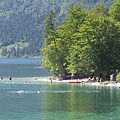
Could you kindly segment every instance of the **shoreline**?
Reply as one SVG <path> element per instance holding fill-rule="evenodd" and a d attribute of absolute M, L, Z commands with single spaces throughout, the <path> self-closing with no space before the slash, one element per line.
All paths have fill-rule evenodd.
<path fill-rule="evenodd" d="M 59 80 L 57 79 L 53 80 L 49 79 L 52 77 L 49 76 L 47 77 L 26 77 L 16 78 L 12 78 L 12 82 L 15 82 L 13 83 L 18 82 L 30 83 L 41 82 L 48 82 L 52 84 L 53 83 L 61 83 L 76 84 L 84 85 L 97 86 L 111 86 L 120 87 L 120 83 L 116 83 L 115 81 L 112 81 L 112 83 L 108 82 L 108 81 L 100 83 L 101 82 L 96 82 L 88 81 L 88 78 L 81 79 L 77 80 L 76 79 L 72 80 Z M 0 81 L 4 82 L 9 81 L 7 77 L 6 79 L 0 80 Z"/>
<path fill-rule="evenodd" d="M 81 79 L 77 80 L 57 80 L 59 79 L 54 80 L 50 80 L 50 77 L 34 77 L 36 78 L 32 78 L 31 81 L 32 82 L 45 82 L 58 83 L 62 83 L 75 84 L 87 85 L 96 86 L 113 86 L 120 87 L 120 83 L 115 83 L 117 82 L 113 81 L 110 83 L 108 81 L 100 83 L 101 82 L 90 82 L 89 83 L 88 78 Z M 81 82 L 79 83 L 68 83 L 70 82 Z"/>

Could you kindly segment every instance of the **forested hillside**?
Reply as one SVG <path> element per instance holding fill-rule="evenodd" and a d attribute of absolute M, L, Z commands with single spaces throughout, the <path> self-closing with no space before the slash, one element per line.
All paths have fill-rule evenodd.
<path fill-rule="evenodd" d="M 93 6 L 95 4 L 98 2 L 102 2 L 103 0 L 0 0 L 0 56 L 3 57 L 27 57 L 40 56 L 41 54 L 40 50 L 42 46 L 43 41 L 43 37 L 42 32 L 43 34 L 43 28 L 44 20 L 46 15 L 50 10 L 54 11 L 57 20 L 56 22 L 56 26 L 59 25 L 60 25 L 60 21 L 62 21 L 64 19 L 67 12 L 67 8 L 71 6 L 69 5 L 81 4 L 86 10 L 90 10 Z M 112 4 L 112 1 L 114 0 L 104 0 L 105 5 L 107 5 L 109 8 Z"/>

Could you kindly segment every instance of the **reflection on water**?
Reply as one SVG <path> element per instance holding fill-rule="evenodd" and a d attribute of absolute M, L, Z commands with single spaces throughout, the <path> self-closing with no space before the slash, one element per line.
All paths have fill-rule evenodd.
<path fill-rule="evenodd" d="M 52 112 L 58 111 L 71 112 L 76 111 L 88 113 L 104 114 L 110 112 L 112 112 L 116 110 L 116 106 L 115 103 L 117 102 L 113 101 L 116 99 L 116 90 L 112 90 L 112 94 L 111 92 L 111 88 L 99 88 L 93 87 L 91 93 L 91 85 L 90 87 L 86 86 L 83 87 L 83 89 L 78 88 L 71 86 L 73 87 L 69 89 L 72 89 L 71 92 L 67 93 L 68 92 L 64 92 L 64 94 L 60 94 L 58 95 L 57 93 L 61 93 L 60 92 L 56 92 L 56 94 L 51 93 L 48 100 L 48 94 L 45 94 L 43 99 L 46 101 L 44 105 L 44 109 L 47 111 L 54 111 Z M 52 103 L 50 104 L 45 104 L 47 103 Z M 55 88 L 50 88 L 53 89 Z M 114 100 L 113 98 L 114 96 Z M 55 107 L 56 106 L 58 107 Z"/>
<path fill-rule="evenodd" d="M 4 120 L 22 120 L 20 119 L 27 120 L 34 120 L 32 119 L 39 120 L 80 120 L 80 119 L 84 120 L 103 119 L 107 120 L 112 119 L 120 119 L 120 115 L 118 114 L 120 111 L 120 89 L 116 87 L 91 86 L 84 85 L 78 84 L 57 83 L 49 84 L 51 83 L 40 83 L 42 82 L 35 84 L 37 83 L 25 84 L 26 83 L 18 84 L 0 84 L 0 118 Z M 24 94 L 20 94 L 19 90 L 24 90 L 25 92 Z M 36 93 L 39 89 L 41 90 L 40 94 Z"/>

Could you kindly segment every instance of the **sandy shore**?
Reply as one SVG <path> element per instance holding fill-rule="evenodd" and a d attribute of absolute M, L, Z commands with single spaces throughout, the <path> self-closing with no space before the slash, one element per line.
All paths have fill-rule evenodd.
<path fill-rule="evenodd" d="M 27 83 L 43 82 L 56 83 L 61 83 L 76 84 L 86 85 L 97 86 L 115 86 L 120 87 L 120 83 L 117 83 L 114 81 L 111 83 L 107 81 L 106 82 L 102 82 L 100 85 L 100 82 L 94 82 L 88 81 L 88 78 L 81 79 L 77 80 L 60 80 L 56 79 L 54 80 L 50 80 L 50 77 L 36 77 L 30 78 L 32 77 L 28 78 L 14 78 L 12 79 L 12 83 L 18 82 Z M 3 80 L 1 80 L 1 82 L 5 82 L 5 81 L 9 82 L 8 78 L 7 78 Z M 70 82 L 80 82 L 78 83 L 68 83 Z"/>
<path fill-rule="evenodd" d="M 75 82 L 81 82 L 79 83 L 70 83 L 73 84 L 82 84 L 89 85 L 102 86 L 115 86 L 120 87 L 120 83 L 116 83 L 115 81 L 111 83 L 106 82 L 102 82 L 100 85 L 100 82 L 88 82 L 88 78 L 86 78 L 78 80 L 57 80 L 59 79 L 53 80 L 51 81 L 49 77 L 48 78 L 44 78 L 40 77 L 42 78 L 33 78 L 29 81 L 34 82 L 50 82 L 54 83 L 53 82 L 63 83 L 67 83 L 71 84 L 68 82 L 72 82 L 70 81 Z"/>

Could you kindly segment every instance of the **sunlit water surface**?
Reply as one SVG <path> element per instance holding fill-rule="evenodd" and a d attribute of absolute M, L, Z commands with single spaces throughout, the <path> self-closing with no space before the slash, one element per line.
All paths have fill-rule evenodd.
<path fill-rule="evenodd" d="M 10 76 L 15 77 L 13 78 L 25 77 L 23 78 L 28 77 L 41 77 L 50 76 L 50 74 L 48 72 L 41 68 L 41 63 L 42 65 L 41 59 L 37 58 L 31 58 L 27 59 L 29 58 L 23 59 L 15 59 L 5 58 L 1 58 L 0 61 L 0 76 L 6 78 Z"/>
<path fill-rule="evenodd" d="M 25 83 L 21 84 L 17 83 L 7 84 L 0 84 L 0 119 L 3 120 L 97 120 L 102 119 L 106 120 L 113 119 L 120 119 L 120 90 L 119 88 L 111 87 L 103 87 L 89 86 L 77 84 L 57 83 L 52 83 L 52 84 L 48 82 L 49 83 Z M 39 90 L 40 88 L 41 92 L 39 95 L 37 92 L 38 88 Z M 25 93 L 20 93 L 20 89 L 25 91 Z"/>
<path fill-rule="evenodd" d="M 25 60 L 27 59 L 15 60 L 6 59 L 4 60 L 5 64 L 1 62 L 0 67 L 0 72 L 3 77 L 6 77 L 2 80 L 0 80 L 0 120 L 102 120 L 100 119 L 107 120 L 119 120 L 120 118 L 120 87 L 91 86 L 78 84 L 60 83 L 41 82 L 35 82 L 25 83 L 25 78 L 23 77 L 44 77 L 49 75 L 48 73 L 40 68 L 39 67 L 41 64 L 38 59 L 31 59 Z M 7 80 L 8 75 L 12 75 L 13 77 L 13 82 L 8 84 Z M 41 92 L 39 95 L 37 92 L 40 88 Z M 20 93 L 21 89 L 25 91 L 25 93 Z M 14 81 L 15 78 L 19 78 L 18 81 Z M 18 69 L 15 72 L 14 69 Z M 38 73 L 34 73 L 34 72 L 34 71 Z M 20 62 L 23 61 L 23 63 Z M 32 72 L 27 72 L 30 71 Z"/>

